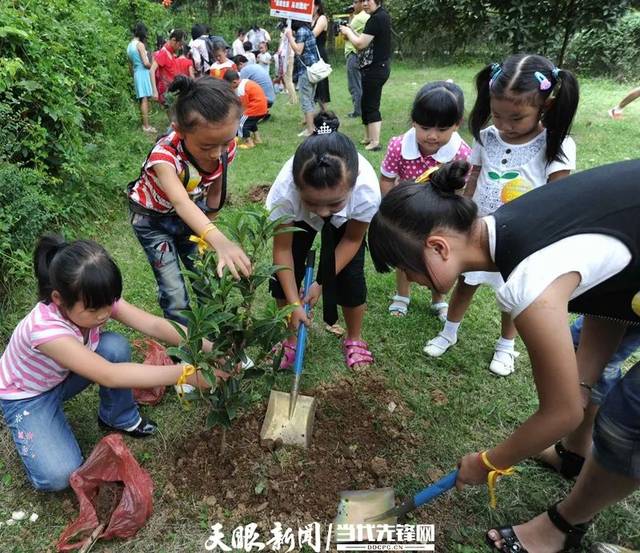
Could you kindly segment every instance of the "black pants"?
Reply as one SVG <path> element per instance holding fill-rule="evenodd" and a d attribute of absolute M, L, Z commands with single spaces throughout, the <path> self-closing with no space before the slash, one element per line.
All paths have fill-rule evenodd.
<path fill-rule="evenodd" d="M 363 124 L 375 123 L 382 120 L 380 109 L 382 90 L 390 75 L 390 66 L 389 62 L 383 62 L 381 63 L 373 63 L 361 69 L 362 90 L 361 107 Z"/>
<path fill-rule="evenodd" d="M 337 303 L 344 307 L 357 307 L 366 303 L 367 291 L 364 272 L 365 248 L 365 239 L 354 256 L 336 277 Z M 294 232 L 292 236 L 292 251 L 296 284 L 298 290 L 304 277 L 306 257 L 313 244 L 317 232 L 304 221 L 297 221 L 293 224 L 307 232 Z M 271 280 L 269 287 L 273 297 L 280 300 L 285 300 L 285 295 L 277 275 L 275 279 Z M 337 229 L 332 227 L 335 233 L 333 242 L 337 245 L 345 234 L 347 222 Z M 317 265 L 314 274 L 318 272 Z M 319 254 L 315 257 L 319 260 Z"/>

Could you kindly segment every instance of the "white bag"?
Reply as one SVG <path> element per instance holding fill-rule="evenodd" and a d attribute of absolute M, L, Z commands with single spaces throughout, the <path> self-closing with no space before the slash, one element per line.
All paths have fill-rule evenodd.
<path fill-rule="evenodd" d="M 315 84 L 327 78 L 331 74 L 332 70 L 331 65 L 324 61 L 320 55 L 319 51 L 316 46 L 318 53 L 319 60 L 310 66 L 305 65 L 300 58 L 301 63 L 306 67 L 307 76 L 310 83 Z"/>

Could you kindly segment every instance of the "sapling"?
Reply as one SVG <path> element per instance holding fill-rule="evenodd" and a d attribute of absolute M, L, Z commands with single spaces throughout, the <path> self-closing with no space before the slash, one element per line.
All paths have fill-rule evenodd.
<path fill-rule="evenodd" d="M 267 376 L 272 380 L 282 354 L 273 356 L 271 366 L 267 368 L 265 359 L 270 353 L 273 345 L 281 342 L 287 334 L 287 323 L 292 307 L 278 308 L 273 301 L 259 303 L 259 293 L 278 270 L 288 270 L 270 263 L 271 241 L 276 234 L 292 231 L 291 227 L 278 229 L 283 220 L 270 221 L 268 212 L 263 207 L 251 206 L 242 209 L 225 211 L 216 222 L 225 235 L 240 245 L 251 260 L 253 270 L 251 276 L 236 281 L 226 270 L 221 278 L 216 274 L 217 258 L 213 251 L 204 249 L 196 259 L 194 271 L 185 271 L 185 275 L 198 299 L 182 314 L 187 320 L 187 332 L 175 325 L 182 338 L 180 347 L 169 348 L 168 353 L 198 368 L 212 389 L 189 394 L 188 399 L 200 398 L 209 402 L 208 427 L 218 426 L 222 427 L 221 452 L 226 448 L 226 432 L 241 408 L 249 404 L 248 379 Z M 210 353 L 202 351 L 202 341 L 205 337 L 213 343 Z M 250 347 L 253 360 L 251 364 L 247 352 Z"/>

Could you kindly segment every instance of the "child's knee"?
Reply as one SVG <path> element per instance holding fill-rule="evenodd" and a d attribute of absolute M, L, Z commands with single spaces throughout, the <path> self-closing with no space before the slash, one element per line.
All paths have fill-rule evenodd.
<path fill-rule="evenodd" d="M 106 332 L 101 334 L 100 341 L 97 351 L 98 354 L 109 361 L 115 363 L 131 361 L 131 348 L 127 339 L 118 333 L 112 332 Z"/>
<path fill-rule="evenodd" d="M 50 467 L 45 471 L 40 474 L 30 474 L 29 477 L 35 489 L 39 491 L 48 492 L 55 492 L 64 490 L 69 487 L 69 480 L 72 473 L 83 463 L 80 459 L 77 463 L 64 464 L 54 467 Z"/>

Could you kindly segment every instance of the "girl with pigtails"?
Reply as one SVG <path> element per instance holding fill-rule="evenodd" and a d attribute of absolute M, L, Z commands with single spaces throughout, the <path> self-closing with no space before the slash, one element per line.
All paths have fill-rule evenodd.
<path fill-rule="evenodd" d="M 495 478 L 513 474 L 512 466 L 543 451 L 578 428 L 591 414 L 591 392 L 629 325 L 640 325 L 640 161 L 633 160 L 600 167 L 566 177 L 560 185 L 539 187 L 483 216 L 472 199 L 455 193 L 464 187 L 468 164 L 457 160 L 432 173 L 428 185 L 410 183 L 393 188 L 385 197 L 370 225 L 368 241 L 375 268 L 382 273 L 400 267 L 412 280 L 444 294 L 468 271 L 498 271 L 504 283 L 496 290 L 499 307 L 512 318 L 529 354 L 538 401 L 535 411 L 503 440 L 463 456 L 458 462 L 457 488 L 487 483 L 495 507 Z M 605 508 L 625 498 L 640 486 L 640 365 L 636 364 L 608 391 L 595 417 L 592 448 L 568 497 L 526 523 L 490 529 L 485 537 L 491 548 L 506 553 L 550 553 L 578 549 L 591 519 Z M 575 351 L 567 320 L 570 312 L 586 314 L 578 346 Z M 512 397 L 513 402 L 530 400 Z"/>
<path fill-rule="evenodd" d="M 519 54 L 510 57 L 501 64 L 489 64 L 476 75 L 477 99 L 470 116 L 470 127 L 475 141 L 469 161 L 472 166 L 464 194 L 478 205 L 480 216 L 489 215 L 504 204 L 533 189 L 567 176 L 576 166 L 576 148 L 569 132 L 579 101 L 578 83 L 571 72 L 558 68 L 543 56 Z M 428 341 L 423 350 L 428 356 L 439 357 L 457 343 L 459 326 L 479 284 L 488 284 L 495 288 L 503 284 L 499 273 L 474 272 L 462 275 L 452 295 L 443 329 L 436 337 Z M 509 315 L 502 312 L 502 331 L 488 369 L 495 374 L 505 376 L 513 373 L 517 354 L 514 348 L 516 331 Z M 490 119 L 493 124 L 486 127 Z"/>

